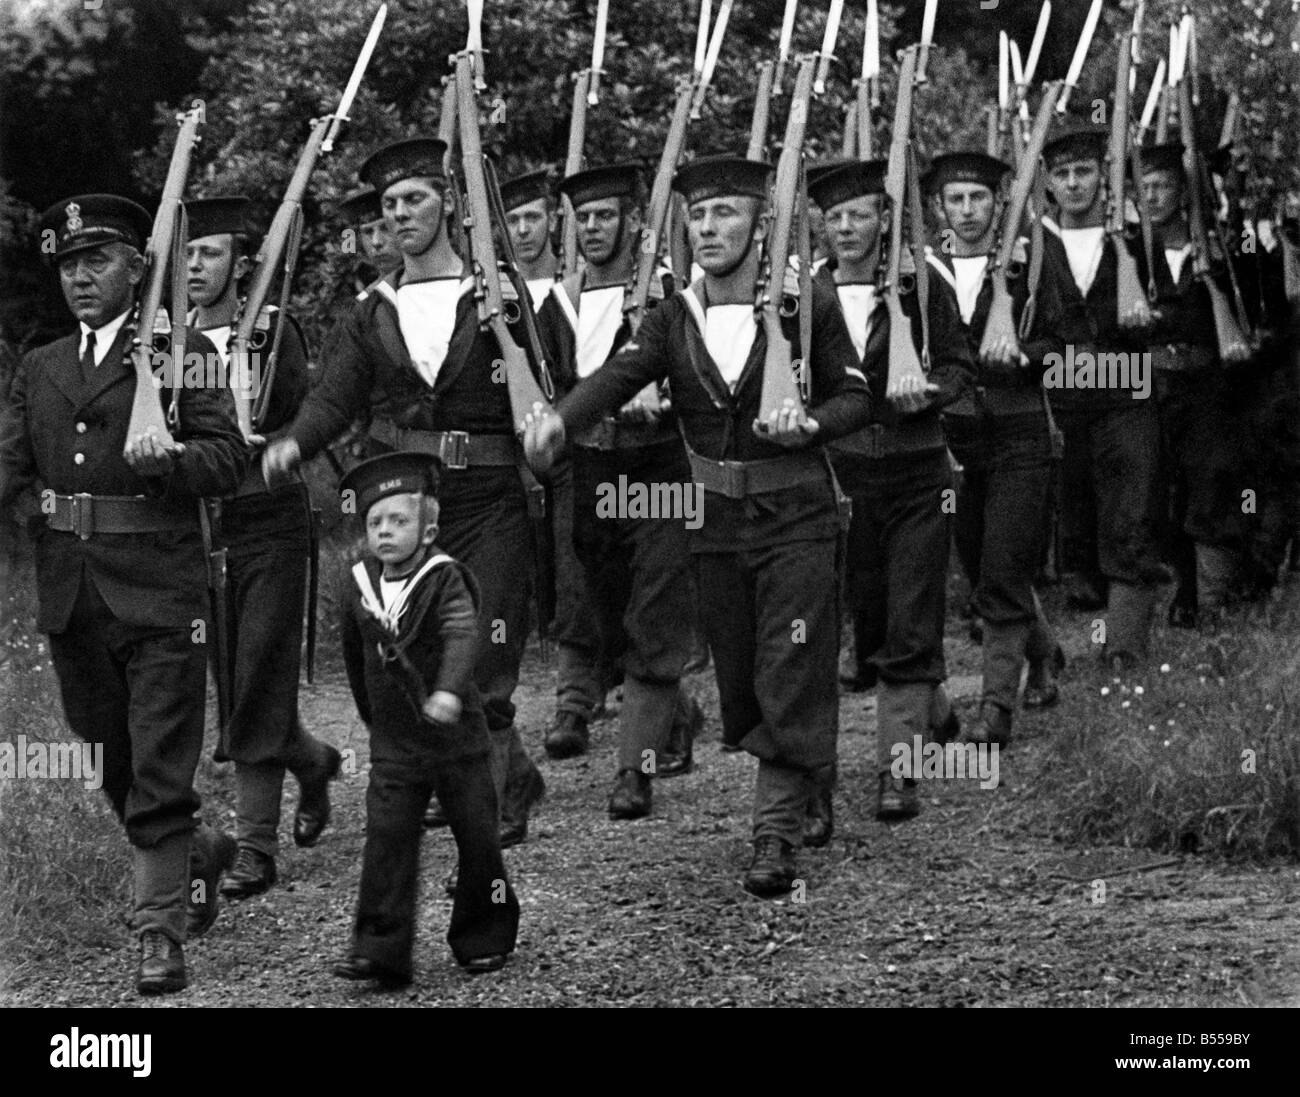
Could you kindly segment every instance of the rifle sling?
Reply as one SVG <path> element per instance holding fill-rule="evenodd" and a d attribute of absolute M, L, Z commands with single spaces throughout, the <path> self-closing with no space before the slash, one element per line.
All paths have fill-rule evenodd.
<path fill-rule="evenodd" d="M 1040 283 L 1043 260 L 1044 234 L 1042 219 L 1045 209 L 1045 204 L 1043 200 L 1042 173 L 1040 168 L 1036 174 L 1035 196 L 1039 199 L 1032 219 L 1029 263 L 1027 275 L 1027 288 L 1028 294 L 1019 325 L 1018 334 L 1021 343 L 1028 341 L 1032 330 L 1036 311 L 1036 296 Z"/>
<path fill-rule="evenodd" d="M 812 252 L 807 190 L 806 163 L 802 158 L 800 164 L 798 191 L 798 218 L 797 231 L 798 281 L 800 298 L 799 311 L 800 367 L 796 374 L 796 383 L 805 410 L 811 402 L 812 309 Z"/>
<path fill-rule="evenodd" d="M 261 429 L 269 403 L 271 389 L 274 379 L 292 286 L 292 280 L 301 239 L 303 220 L 302 206 L 297 205 L 290 226 L 285 254 L 283 275 L 278 307 L 278 318 L 270 350 L 264 362 L 262 379 L 251 412 L 251 422 L 255 432 Z"/>
<path fill-rule="evenodd" d="M 915 272 L 915 282 L 922 334 L 921 362 L 923 371 L 928 374 L 930 367 L 930 340 L 928 306 L 929 301 L 928 266 L 925 256 L 926 234 L 915 147 L 909 139 L 907 147 L 906 188 L 911 224 L 911 247 Z"/>
<path fill-rule="evenodd" d="M 178 394 L 182 384 L 185 350 L 187 339 L 187 304 L 188 300 L 187 279 L 188 269 L 185 259 L 185 251 L 188 238 L 188 225 L 186 211 L 183 202 L 178 202 L 177 218 L 173 234 L 171 251 L 172 299 L 170 311 L 172 315 L 171 352 L 172 375 L 170 379 L 170 391 L 166 417 L 169 427 L 175 431 L 179 426 Z"/>

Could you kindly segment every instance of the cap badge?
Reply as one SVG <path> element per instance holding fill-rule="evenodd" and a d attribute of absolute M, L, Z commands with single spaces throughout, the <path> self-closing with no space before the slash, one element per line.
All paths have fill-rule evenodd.
<path fill-rule="evenodd" d="M 74 234 L 78 233 L 83 229 L 84 223 L 80 215 L 81 211 L 79 204 L 74 202 L 68 204 L 65 211 L 66 215 L 66 231 L 70 234 Z"/>

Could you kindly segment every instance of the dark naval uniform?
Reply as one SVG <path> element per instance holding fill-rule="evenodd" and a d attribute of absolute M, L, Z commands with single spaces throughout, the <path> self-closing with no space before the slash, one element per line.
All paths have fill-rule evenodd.
<path fill-rule="evenodd" d="M 205 548 L 200 523 L 200 497 L 229 493 L 242 477 L 249 461 L 228 390 L 220 387 L 182 387 L 175 395 L 179 418 L 173 434 L 185 447 L 165 476 L 142 477 L 130 468 L 123 455 L 136 387 L 136 372 L 127 357 L 133 332 L 124 313 L 115 334 L 101 328 L 92 349 L 78 332 L 25 355 L 12 388 L 2 447 L 3 503 L 18 502 L 34 534 L 39 630 L 48 633 L 68 724 L 81 739 L 104 743 L 103 788 L 135 851 L 135 931 L 162 934 L 178 945 L 186 939 L 187 868 L 199 801 L 192 782 L 202 745 L 206 688 L 206 646 L 194 637 L 208 615 Z M 105 196 L 82 196 L 47 212 L 43 221 L 59 235 L 55 259 L 110 241 L 142 248 L 150 218 L 131 202 Z M 200 828 L 196 867 L 215 888 L 210 859 L 228 857 L 208 828 Z M 192 332 L 186 350 L 210 362 L 215 351 L 204 336 Z M 185 984 L 182 962 L 179 982 L 142 989 L 174 989 Z M 174 392 L 164 386 L 158 398 L 165 409 Z"/>
<path fill-rule="evenodd" d="M 270 492 L 255 461 L 234 495 L 222 500 L 217 538 L 227 553 L 226 614 L 229 630 L 226 674 L 231 686 L 231 712 L 219 735 L 215 759 L 235 762 L 237 837 L 241 850 L 253 850 L 271 863 L 242 858 L 226 884 L 226 894 L 243 895 L 274 882 L 282 787 L 287 768 L 304 788 L 304 807 L 315 809 L 295 822 L 295 838 L 301 846 L 314 844 L 325 821 L 318 804 L 331 774 L 338 771 L 339 753 L 308 734 L 301 725 L 298 703 L 304 603 L 313 521 L 305 484 L 299 478 Z M 280 342 L 274 378 L 258 433 L 273 440 L 291 421 L 308 388 L 306 346 L 298 325 L 290 317 Z M 187 203 L 190 238 L 248 231 L 245 200 L 232 196 Z M 274 342 L 282 314 L 272 309 L 254 335 L 260 348 L 249 352 L 259 363 Z M 224 361 L 232 329 L 223 327 L 211 330 Z"/>
<path fill-rule="evenodd" d="M 691 653 L 693 600 L 687 534 L 682 515 L 605 514 L 602 502 L 609 488 L 650 491 L 649 485 L 677 485 L 680 493 L 689 489 L 690 471 L 674 414 L 666 409 L 654 423 L 624 423 L 611 416 L 572 438 L 573 517 L 572 542 L 605 653 L 623 664 L 624 686 L 617 765 L 620 782 L 609 810 L 618 817 L 634 817 L 648 812 L 649 778 L 658 771 L 681 697 L 680 680 Z M 569 386 L 585 371 L 599 372 L 602 363 L 583 361 L 579 338 L 582 310 L 606 307 L 603 329 L 594 333 L 609 340 L 596 357 L 611 357 L 630 341 L 632 331 L 622 310 L 623 286 L 585 292 L 585 275 L 577 272 L 554 286 L 541 308 L 540 320 L 549 358 Z M 565 179 L 561 186 L 576 208 L 609 196 L 631 201 L 637 190 L 637 167 L 616 165 L 591 169 Z M 589 653 L 584 662 L 589 677 L 600 669 Z M 647 752 L 652 752 L 656 763 L 647 767 Z"/>
<path fill-rule="evenodd" d="M 926 380 L 940 389 L 920 411 L 901 414 L 886 400 L 891 319 L 883 296 L 874 297 L 865 332 L 853 333 L 864 348 L 858 359 L 872 394 L 869 424 L 830 446 L 835 470 L 854 507 L 846 562 L 859 662 L 866 662 L 877 682 L 877 764 L 882 798 L 890 784 L 891 746 L 929 735 L 946 672 L 943 643 L 951 515 L 943 494 L 954 486 L 939 412 L 968 391 L 974 369 L 968 344 L 950 298 L 931 289 L 927 307 L 930 359 Z M 858 195 L 883 194 L 884 163 L 849 164 L 820 175 L 809 191 L 824 211 Z M 917 294 L 903 294 L 902 302 L 918 353 L 924 341 Z M 822 267 L 816 281 L 839 294 L 831 270 Z M 915 814 L 910 805 L 899 813 Z M 840 310 L 840 325 L 848 323 Z"/>
<path fill-rule="evenodd" d="M 371 767 L 367 792 L 366 838 L 351 954 L 368 962 L 380 979 L 409 982 L 415 931 L 422 816 L 435 789 L 457 844 L 460 868 L 447 938 L 458 963 L 507 954 L 515 948 L 520 908 L 507 877 L 500 846 L 488 729 L 474 679 L 479 627 L 476 621 L 477 585 L 471 572 L 433 544 L 423 554 L 422 565 L 408 577 L 405 606 L 394 627 L 373 612 L 375 604 L 355 582 L 342 621 L 342 642 L 348 678 L 359 713 L 370 732 Z M 398 491 L 422 491 L 427 456 L 400 452 L 365 462 L 348 474 L 341 487 L 356 489 L 361 516 L 379 499 Z M 453 724 L 435 724 L 420 712 L 424 699 L 438 690 L 452 693 L 462 702 L 461 716 Z M 369 594 L 382 601 L 381 562 L 369 556 L 353 569 L 362 571 Z"/>
<path fill-rule="evenodd" d="M 473 572 L 481 587 L 480 644 L 476 675 L 493 744 L 494 771 L 504 827 L 520 832 L 526 825 L 528 805 L 540 795 L 542 780 L 515 730 L 513 697 L 529 628 L 528 598 L 533 579 L 528 500 L 521 472 L 522 454 L 515 433 L 507 386 L 498 375 L 499 349 L 493 336 L 481 329 L 470 279 L 461 283 L 449 344 L 432 387 L 412 361 L 401 328 L 397 306 L 400 271 L 376 281 L 367 297 L 354 305 L 334 343 L 320 383 L 308 394 L 286 436 L 297 440 L 304 460 L 318 453 L 368 409 L 373 450 L 414 449 L 441 454 L 447 471 L 441 493 L 441 545 Z M 418 141 L 389 146 L 372 157 L 384 186 L 411 175 L 441 175 L 442 142 Z"/>
<path fill-rule="evenodd" d="M 927 249 L 926 259 L 932 273 L 931 290 L 949 297 L 950 309 L 959 316 L 977 366 L 974 390 L 944 409 L 944 426 L 949 446 L 965 470 L 957 498 L 954 538 L 960 559 L 973 588 L 973 605 L 984 624 L 982 699 L 1001 713 L 987 712 L 990 722 L 981 724 L 1003 742 L 1019 695 L 1021 669 L 1027 657 L 1041 664 L 1057 647 L 1042 613 L 1032 585 L 1046 551 L 1054 439 L 1041 379 L 1048 355 L 1060 355 L 1065 347 L 1058 334 L 1060 311 L 1053 284 L 1040 278 L 1035 290 L 1032 325 L 1019 346 L 1029 365 L 1008 369 L 978 364 L 978 355 L 994 294 L 986 256 L 971 257 L 979 288 L 973 301 L 960 299 L 966 284 L 960 282 L 951 255 Z M 927 175 L 926 189 L 939 194 L 948 182 L 976 182 L 995 192 L 1009 165 L 982 154 L 952 153 L 936 157 Z M 1027 263 L 1017 272 L 1006 272 L 1014 322 L 1018 331 L 1030 292 Z"/>
<path fill-rule="evenodd" d="M 716 669 L 725 739 L 760 758 L 754 818 L 756 849 L 775 839 L 790 848 L 799 844 L 810 771 L 835 763 L 838 726 L 837 669 L 840 606 L 838 576 L 841 521 L 838 493 L 821 445 L 859 428 L 870 412 L 866 384 L 854 366 L 853 350 L 830 296 L 818 287 L 813 292 L 810 360 L 811 404 L 808 413 L 820 426 L 809 447 L 794 452 L 753 434 L 752 425 L 759 412 L 767 339 L 758 324 L 742 368 L 731 385 L 706 347 L 707 317 L 702 282 L 664 302 L 647 316 L 635 338 L 593 375 L 583 380 L 558 408 L 570 437 L 582 434 L 649 384 L 667 380 L 688 451 L 693 478 L 705 490 L 702 527 L 689 534 L 702 613 Z M 766 194 L 767 165 L 707 156 L 680 170 L 675 185 L 687 194 Z M 800 356 L 798 321 L 794 317 L 782 322 L 794 358 Z"/>
<path fill-rule="evenodd" d="M 1141 661 L 1146 657 L 1151 612 L 1158 585 L 1166 575 L 1159 558 L 1159 428 L 1153 382 L 1147 373 L 1152 388 L 1144 398 L 1140 388 L 1097 385 L 1047 384 L 1049 400 L 1064 438 L 1061 513 L 1063 541 L 1088 544 L 1094 520 L 1099 571 L 1111 587 L 1104 644 L 1108 656 Z M 1107 355 L 1122 355 L 1136 362 L 1147 349 L 1145 336 L 1124 331 L 1118 324 L 1116 243 L 1107 233 L 1096 234 L 1091 262 L 1081 262 L 1088 229 L 1062 230 L 1053 218 L 1044 216 L 1042 283 L 1051 283 L 1060 302 L 1059 336 L 1078 362 L 1084 352 L 1099 364 Z M 1107 131 L 1096 126 L 1068 131 L 1049 141 L 1044 151 L 1045 162 L 1075 155 L 1103 160 Z M 1066 241 L 1070 241 L 1084 275 L 1082 286 L 1072 268 Z M 1087 516 L 1095 506 L 1095 519 Z"/>

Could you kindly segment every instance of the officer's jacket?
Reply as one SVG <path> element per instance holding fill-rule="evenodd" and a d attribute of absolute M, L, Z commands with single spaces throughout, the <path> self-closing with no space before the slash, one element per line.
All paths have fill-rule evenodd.
<path fill-rule="evenodd" d="M 1011 369 L 989 367 L 979 363 L 979 352 L 993 297 L 992 277 L 986 267 L 970 323 L 961 322 L 953 263 L 948 255 L 927 249 L 927 259 L 931 272 L 929 292 L 947 296 L 969 343 L 971 355 L 976 364 L 975 384 L 983 390 L 977 400 L 974 393 L 965 395 L 945 410 L 948 415 L 975 415 L 977 410 L 996 415 L 1020 414 L 1044 415 L 1040 387 L 1042 376 L 1052 354 L 1063 355 L 1065 344 L 1059 333 L 1061 317 L 1060 303 L 1054 280 L 1040 276 L 1035 298 L 1032 325 L 1027 337 L 1020 341 L 1021 352 L 1030 360 L 1028 366 Z M 1008 272 L 1007 283 L 1012 302 L 1012 316 L 1018 331 L 1029 295 L 1029 266 L 1025 263 Z"/>
<path fill-rule="evenodd" d="M 206 614 L 205 556 L 198 518 L 199 497 L 225 495 L 237 486 L 248 464 L 248 452 L 235 420 L 233 399 L 225 386 L 182 387 L 178 394 L 179 430 L 173 433 L 186 447 L 167 476 L 143 478 L 130 469 L 123 455 L 136 385 L 134 368 L 126 357 L 128 326 L 124 324 L 89 385 L 84 384 L 78 354 L 80 334 L 72 334 L 26 354 L 18 370 L 0 447 L 3 476 L 0 504 L 16 501 L 28 515 L 40 515 L 41 493 L 153 497 L 184 521 L 184 528 L 150 533 L 96 534 L 86 539 L 33 522 L 39 603 L 38 628 L 49 633 L 65 629 L 83 574 L 89 578 L 114 614 L 127 624 L 187 629 Z M 201 333 L 191 331 L 185 355 L 199 354 L 206 363 L 218 361 L 213 346 Z M 171 391 L 163 388 L 159 398 L 165 407 Z"/>
<path fill-rule="evenodd" d="M 396 637 L 389 632 L 364 608 L 354 583 L 343 613 L 341 636 L 347 676 L 361 719 L 372 730 L 372 754 L 387 762 L 428 763 L 487 753 L 488 743 L 480 697 L 473 678 L 478 643 L 477 590 L 472 574 L 461 564 L 452 560 L 436 567 L 420 580 L 401 619 Z M 437 690 L 455 694 L 462 702 L 462 718 L 449 728 L 434 724 L 421 716 L 422 701 Z M 373 590 L 379 592 L 382 564 L 369 558 L 364 562 Z"/>
<path fill-rule="evenodd" d="M 396 307 L 378 287 L 383 282 L 396 291 L 400 270 L 380 280 L 362 300 L 357 300 L 328 352 L 321 380 L 307 396 L 290 431 L 306 459 L 316 455 L 360 417 L 391 421 L 403 429 L 509 435 L 514 433 L 507 385 L 499 371 L 500 351 L 491 333 L 481 330 L 471 281 L 465 280 L 457 306 L 456 321 L 447 353 L 432 390 L 413 365 L 400 329 Z M 522 330 L 511 328 L 523 346 Z"/>
<path fill-rule="evenodd" d="M 889 309 L 883 295 L 879 296 L 870 319 L 868 336 L 861 364 L 872 398 L 869 426 L 840 440 L 831 447 L 838 460 L 877 455 L 876 444 L 882 439 L 892 449 L 899 446 L 906 450 L 943 449 L 944 443 L 939 412 L 969 391 L 975 369 L 967 339 L 963 333 L 954 299 L 938 291 L 931 277 L 928 304 L 930 363 L 927 380 L 940 388 L 923 409 L 902 415 L 886 399 L 890 329 Z M 913 343 L 919 355 L 924 340 L 916 291 L 902 294 L 902 308 L 911 323 Z M 835 304 L 835 316 L 847 339 L 846 319 L 840 306 L 830 265 L 821 267 L 814 277 L 814 287 L 826 290 Z"/>
<path fill-rule="evenodd" d="M 761 322 L 733 393 L 705 348 L 703 333 L 686 297 L 695 287 L 650 310 L 634 338 L 592 376 L 583 379 L 558 408 L 570 436 L 595 424 L 603 414 L 618 408 L 648 384 L 668 380 L 673 405 L 687 445 L 697 454 L 716 461 L 760 461 L 796 453 L 753 433 L 752 425 L 759 413 L 767 339 Z M 711 493 L 705 499 L 703 529 L 692 532 L 692 551 L 723 551 L 836 535 L 839 527 L 836 500 L 829 474 L 825 482 L 809 482 L 738 500 Z M 871 414 L 870 396 L 834 299 L 820 286 L 813 285 L 812 346 L 808 355 L 811 398 L 808 413 L 820 426 L 810 445 L 817 448 L 862 426 Z M 801 357 L 797 316 L 782 319 L 782 328 L 791 345 L 792 360 Z"/>

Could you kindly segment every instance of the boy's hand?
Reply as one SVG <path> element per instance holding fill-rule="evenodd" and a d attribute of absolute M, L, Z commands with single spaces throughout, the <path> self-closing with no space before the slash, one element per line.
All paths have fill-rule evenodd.
<path fill-rule="evenodd" d="M 437 724 L 448 725 L 455 723 L 459 719 L 462 709 L 461 700 L 453 693 L 446 691 L 435 691 L 427 699 L 423 707 L 423 715 L 432 722 Z"/>

